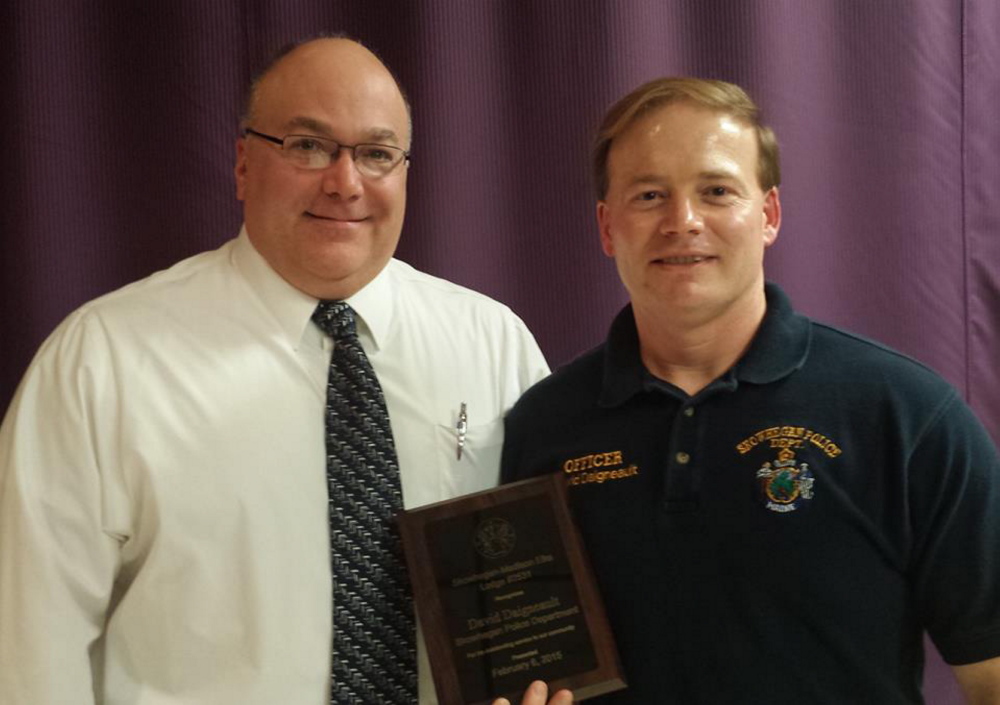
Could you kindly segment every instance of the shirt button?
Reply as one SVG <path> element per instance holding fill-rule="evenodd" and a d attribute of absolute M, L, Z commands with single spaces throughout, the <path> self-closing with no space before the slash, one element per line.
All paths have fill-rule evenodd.
<path fill-rule="evenodd" d="M 688 417 L 692 417 L 694 414 L 694 408 L 692 407 L 686 407 L 683 412 L 684 416 Z"/>
<path fill-rule="evenodd" d="M 690 457 L 688 453 L 684 452 L 678 452 L 675 456 L 676 461 L 680 464 L 685 465 L 689 463 Z"/>

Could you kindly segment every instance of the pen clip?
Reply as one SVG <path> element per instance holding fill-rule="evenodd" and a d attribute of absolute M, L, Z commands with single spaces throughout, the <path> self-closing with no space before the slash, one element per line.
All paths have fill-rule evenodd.
<path fill-rule="evenodd" d="M 465 402 L 462 402 L 460 408 L 458 419 L 456 426 L 457 438 L 457 459 L 461 460 L 465 443 L 468 426 L 467 406 Z"/>

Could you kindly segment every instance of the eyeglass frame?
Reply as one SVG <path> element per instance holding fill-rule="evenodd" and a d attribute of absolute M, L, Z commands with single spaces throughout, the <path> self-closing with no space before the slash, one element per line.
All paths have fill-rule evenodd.
<path fill-rule="evenodd" d="M 336 145 L 336 149 L 328 153 L 331 159 L 330 164 L 332 165 L 336 155 L 339 156 L 340 150 L 345 149 L 350 150 L 352 161 L 357 169 L 356 153 L 355 148 L 363 146 L 379 147 L 401 152 L 403 157 L 387 171 L 376 176 L 369 176 L 358 170 L 361 174 L 371 178 L 381 178 L 389 175 L 398 168 L 400 164 L 412 162 L 410 152 L 399 147 L 380 143 L 358 143 L 354 145 L 343 144 L 331 138 L 317 135 L 294 133 L 285 134 L 284 138 L 266 134 L 246 126 L 243 130 L 243 137 L 253 135 L 278 145 L 285 151 L 285 141 L 290 137 L 300 137 L 330 142 Z M 316 168 L 302 167 L 308 170 L 317 171 L 323 168 L 329 168 L 327 167 Z"/>

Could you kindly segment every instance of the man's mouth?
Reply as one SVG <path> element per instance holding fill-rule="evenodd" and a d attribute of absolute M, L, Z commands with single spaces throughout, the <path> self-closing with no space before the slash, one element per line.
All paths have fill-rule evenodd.
<path fill-rule="evenodd" d="M 306 211 L 305 215 L 310 218 L 327 221 L 347 223 L 357 223 L 366 220 L 366 218 L 353 218 L 345 217 L 327 216 Z"/>
<path fill-rule="evenodd" d="M 713 259 L 709 256 L 697 255 L 688 255 L 686 256 L 673 256 L 658 258 L 653 262 L 674 265 L 686 265 L 695 264 Z"/>

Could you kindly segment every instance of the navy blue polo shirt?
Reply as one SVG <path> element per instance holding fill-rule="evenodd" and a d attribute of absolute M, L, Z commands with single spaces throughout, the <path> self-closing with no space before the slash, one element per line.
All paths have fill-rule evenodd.
<path fill-rule="evenodd" d="M 991 440 L 953 388 L 926 367 L 884 347 L 796 314 L 778 286 L 767 284 L 767 313 L 748 351 L 733 368 L 694 396 L 648 374 L 641 361 L 631 307 L 617 315 L 605 344 L 575 360 L 529 390 L 508 415 L 501 474 L 505 482 L 558 471 L 567 476 L 571 503 L 593 563 L 630 688 L 588 702 L 649 704 L 922 703 L 923 633 L 926 629 L 947 661 L 958 665 L 1000 656 L 1000 462 Z"/>

